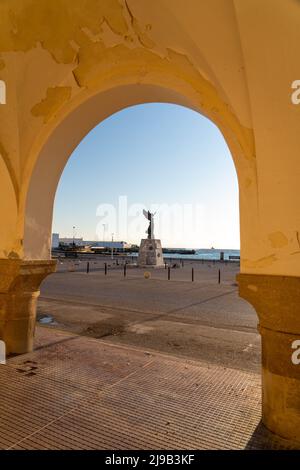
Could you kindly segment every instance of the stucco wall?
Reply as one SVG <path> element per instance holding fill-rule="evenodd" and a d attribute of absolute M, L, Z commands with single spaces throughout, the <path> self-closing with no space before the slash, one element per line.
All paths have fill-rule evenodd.
<path fill-rule="evenodd" d="M 3 0 L 0 5 L 0 78 L 7 83 L 7 105 L 0 105 L 0 151 L 6 170 L 1 170 L 1 191 L 9 196 L 9 206 L 0 206 L 0 215 L 5 221 L 0 238 L 0 257 L 17 256 L 31 258 L 47 258 L 49 252 L 52 205 L 57 182 L 69 155 L 82 137 L 95 125 L 110 114 L 129 105 L 150 101 L 176 102 L 198 110 L 217 124 L 229 145 L 238 174 L 240 192 L 242 272 L 300 275 L 300 231 L 298 186 L 300 167 L 298 155 L 299 139 L 300 107 L 290 104 L 291 82 L 300 77 L 300 68 L 291 45 L 300 42 L 300 5 L 295 0 L 216 0 L 204 1 L 162 0 L 155 2 L 148 0 L 51 0 Z"/>

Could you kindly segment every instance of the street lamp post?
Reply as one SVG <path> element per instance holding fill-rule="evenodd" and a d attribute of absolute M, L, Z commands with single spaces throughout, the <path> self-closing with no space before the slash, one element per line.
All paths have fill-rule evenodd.
<path fill-rule="evenodd" d="M 77 227 L 73 226 L 73 247 L 75 247 L 75 228 Z"/>
<path fill-rule="evenodd" d="M 113 243 L 114 239 L 113 241 L 114 234 L 112 232 L 112 241 L 111 254 L 111 258 L 113 261 Z"/>

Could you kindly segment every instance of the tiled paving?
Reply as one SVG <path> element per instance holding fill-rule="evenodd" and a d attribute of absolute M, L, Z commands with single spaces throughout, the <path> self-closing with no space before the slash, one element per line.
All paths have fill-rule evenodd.
<path fill-rule="evenodd" d="M 272 435 L 260 423 L 260 377 L 256 374 L 168 356 L 123 346 L 117 346 L 103 341 L 39 327 L 35 352 L 9 359 L 8 364 L 0 367 L 0 448 L 5 449 L 242 449 L 288 449 L 296 446 Z"/>

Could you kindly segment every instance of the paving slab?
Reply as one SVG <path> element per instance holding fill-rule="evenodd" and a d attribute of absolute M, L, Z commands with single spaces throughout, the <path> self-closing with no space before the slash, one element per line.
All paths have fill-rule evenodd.
<path fill-rule="evenodd" d="M 296 444 L 288 442 L 275 436 L 264 428 L 260 422 L 261 399 L 260 378 L 258 374 L 151 352 L 138 348 L 112 344 L 100 340 L 38 326 L 35 352 L 9 358 L 7 365 L 0 365 L 0 448 L 5 449 L 208 449 L 283 449 L 296 448 Z"/>

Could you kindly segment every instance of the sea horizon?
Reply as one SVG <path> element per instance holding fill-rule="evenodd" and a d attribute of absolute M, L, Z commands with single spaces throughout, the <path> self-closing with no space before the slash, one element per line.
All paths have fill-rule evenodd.
<path fill-rule="evenodd" d="M 229 260 L 229 257 L 234 256 L 240 256 L 240 249 L 236 249 L 202 248 L 167 248 L 165 249 L 178 250 L 189 250 L 187 251 L 195 250 L 195 254 L 169 253 L 163 253 L 164 258 L 180 259 L 209 260 L 220 260 L 221 252 L 225 253 L 224 254 L 224 260 Z M 138 256 L 137 252 L 134 256 Z"/>

